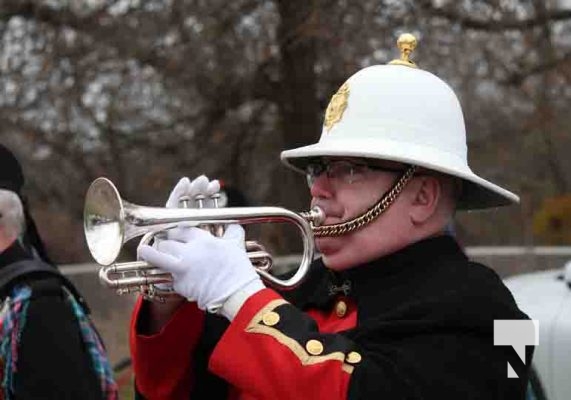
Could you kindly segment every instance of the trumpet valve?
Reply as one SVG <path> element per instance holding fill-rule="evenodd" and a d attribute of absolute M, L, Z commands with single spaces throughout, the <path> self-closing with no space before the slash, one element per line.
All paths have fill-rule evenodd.
<path fill-rule="evenodd" d="M 179 208 L 189 208 L 190 197 L 185 195 L 186 196 L 181 196 L 178 201 L 179 201 Z"/>
<path fill-rule="evenodd" d="M 217 224 L 212 227 L 212 234 L 217 237 L 222 237 L 225 231 L 225 226 L 221 224 Z M 220 208 L 219 201 L 221 197 L 220 193 L 213 193 L 213 194 L 209 196 L 212 201 L 213 205 L 213 208 Z"/>
<path fill-rule="evenodd" d="M 211 195 L 210 198 L 212 201 L 214 205 L 214 208 L 219 208 L 219 201 L 221 197 L 220 193 L 215 193 Z"/>
<path fill-rule="evenodd" d="M 194 199 L 197 204 L 197 208 L 201 209 L 204 208 L 204 199 L 207 198 L 203 195 L 201 194 L 194 196 Z"/>

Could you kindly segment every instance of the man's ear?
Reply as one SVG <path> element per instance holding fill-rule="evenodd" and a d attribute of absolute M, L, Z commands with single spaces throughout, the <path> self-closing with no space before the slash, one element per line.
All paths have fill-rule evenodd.
<path fill-rule="evenodd" d="M 425 223 L 428 220 L 436 213 L 438 204 L 442 193 L 442 183 L 437 177 L 427 175 L 416 177 L 411 200 L 411 206 L 409 214 L 411 219 L 411 222 L 416 225 Z"/>

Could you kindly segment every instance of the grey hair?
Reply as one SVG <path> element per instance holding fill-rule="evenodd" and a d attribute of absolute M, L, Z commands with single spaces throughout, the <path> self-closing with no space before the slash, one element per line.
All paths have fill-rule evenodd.
<path fill-rule="evenodd" d="M 4 231 L 7 236 L 19 237 L 23 233 L 25 220 L 22 202 L 17 194 L 8 190 L 0 189 L 0 228 Z"/>

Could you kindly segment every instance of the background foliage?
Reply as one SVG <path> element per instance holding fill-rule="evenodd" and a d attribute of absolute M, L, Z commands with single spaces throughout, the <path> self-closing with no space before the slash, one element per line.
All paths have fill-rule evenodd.
<path fill-rule="evenodd" d="M 368 65 L 385 63 L 397 56 L 394 42 L 400 32 L 411 31 L 421 40 L 414 58 L 419 65 L 449 82 L 462 100 L 467 125 L 471 167 L 478 173 L 522 195 L 522 205 L 487 214 L 459 215 L 457 231 L 464 244 L 568 244 L 569 234 L 550 235 L 543 227 L 551 214 L 570 214 L 569 200 L 545 202 L 569 194 L 570 147 L 571 7 L 563 1 L 523 0 L 393 0 L 34 0 L 0 0 L 0 141 L 15 150 L 24 165 L 28 180 L 26 190 L 51 255 L 60 263 L 90 261 L 82 234 L 82 208 L 86 189 L 93 179 L 104 174 L 114 181 L 126 199 L 144 205 L 162 205 L 175 182 L 182 175 L 218 177 L 247 194 L 251 204 L 282 205 L 295 210 L 306 210 L 309 198 L 302 178 L 280 166 L 279 151 L 318 140 L 323 110 L 339 85 L 351 74 Z M 269 228 L 261 233 L 284 252 L 296 250 Z"/>

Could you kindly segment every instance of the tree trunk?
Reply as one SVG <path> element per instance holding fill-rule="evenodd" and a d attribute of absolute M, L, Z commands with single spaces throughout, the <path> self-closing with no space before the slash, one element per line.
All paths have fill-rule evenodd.
<path fill-rule="evenodd" d="M 316 142 L 320 133 L 321 112 L 316 90 L 316 76 L 314 68 L 316 60 L 316 34 L 318 15 L 318 5 L 316 1 L 298 0 L 276 0 L 281 20 L 278 29 L 278 39 L 281 57 L 280 62 L 280 89 L 277 100 L 280 117 L 281 150 L 294 148 Z M 277 168 L 274 176 L 275 188 L 274 193 L 280 197 L 274 200 L 278 203 L 296 211 L 308 210 L 310 198 L 304 177 L 284 167 Z M 301 243 L 299 239 L 291 239 L 288 229 L 288 235 L 278 234 L 271 241 L 282 251 L 298 251 Z"/>

